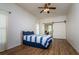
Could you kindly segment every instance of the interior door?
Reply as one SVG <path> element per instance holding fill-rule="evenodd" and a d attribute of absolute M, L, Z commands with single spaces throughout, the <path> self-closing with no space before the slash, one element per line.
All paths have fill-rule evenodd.
<path fill-rule="evenodd" d="M 6 46 L 6 24 L 7 18 L 5 14 L 1 13 L 0 14 L 0 52 L 4 51 Z"/>
<path fill-rule="evenodd" d="M 53 38 L 64 39 L 66 39 L 66 25 L 63 21 L 62 23 L 54 23 L 53 26 Z"/>

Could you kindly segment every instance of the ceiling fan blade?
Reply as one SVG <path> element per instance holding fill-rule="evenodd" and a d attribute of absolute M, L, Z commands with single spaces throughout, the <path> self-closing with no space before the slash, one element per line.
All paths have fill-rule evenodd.
<path fill-rule="evenodd" d="M 47 11 L 48 15 L 50 12 L 51 11 Z"/>
<path fill-rule="evenodd" d="M 56 7 L 49 7 L 49 9 L 56 9 Z"/>
<path fill-rule="evenodd" d="M 37 7 L 40 8 L 44 9 L 44 7 Z"/>
<path fill-rule="evenodd" d="M 45 10 L 43 10 L 39 13 L 41 13 Z"/>
<path fill-rule="evenodd" d="M 48 5 L 51 5 L 51 3 L 48 3 Z"/>
<path fill-rule="evenodd" d="M 49 6 L 46 6 L 49 4 L 45 3 L 45 8 Z"/>

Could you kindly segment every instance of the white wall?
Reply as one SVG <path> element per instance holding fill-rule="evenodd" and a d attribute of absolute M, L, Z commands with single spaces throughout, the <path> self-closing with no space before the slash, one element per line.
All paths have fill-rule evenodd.
<path fill-rule="evenodd" d="M 53 38 L 57 38 L 66 39 L 66 27 L 64 23 L 59 23 L 61 24 L 56 23 L 58 24 L 53 24 L 53 31 L 54 29 L 53 34 Z M 40 20 L 40 34 L 44 34 L 44 23 L 46 23 L 57 22 L 66 20 L 66 16 L 54 16 L 56 17 L 52 17 L 41 19 Z"/>
<path fill-rule="evenodd" d="M 67 25 L 67 39 L 74 48 L 79 52 L 79 4 L 72 4 L 72 5 L 69 12 L 68 16 Z"/>
<path fill-rule="evenodd" d="M 21 44 L 21 31 L 25 30 L 25 31 L 29 30 L 33 31 L 31 30 L 36 31 L 36 29 L 37 19 L 32 15 L 18 6 L 15 4 L 0 4 L 0 9 L 7 10 L 7 11 L 11 11 L 12 13 L 8 15 L 8 27 L 7 31 L 8 29 L 7 34 L 7 45 L 8 49 L 11 48 L 12 48 Z"/>

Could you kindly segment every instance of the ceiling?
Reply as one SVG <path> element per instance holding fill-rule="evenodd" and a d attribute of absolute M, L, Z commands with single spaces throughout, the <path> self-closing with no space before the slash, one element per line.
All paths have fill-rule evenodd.
<path fill-rule="evenodd" d="M 18 3 L 18 5 L 26 10 L 31 13 L 35 16 L 39 18 L 43 18 L 57 16 L 66 15 L 71 4 L 69 3 L 52 3 L 50 6 L 50 7 L 55 6 L 56 6 L 56 10 L 50 10 L 50 13 L 49 14 L 42 12 L 44 13 L 40 13 L 41 9 L 38 9 L 38 7 L 44 6 L 44 3 Z"/>

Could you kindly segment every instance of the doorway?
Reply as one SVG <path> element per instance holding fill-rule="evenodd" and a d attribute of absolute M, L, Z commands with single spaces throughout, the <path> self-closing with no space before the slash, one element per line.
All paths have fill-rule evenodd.
<path fill-rule="evenodd" d="M 49 36 L 50 34 L 53 38 L 60 39 L 66 39 L 66 21 L 61 21 L 57 22 L 47 23 L 44 23 L 44 33 L 45 31 L 49 32 Z"/>
<path fill-rule="evenodd" d="M 66 39 L 66 26 L 65 22 L 60 22 L 58 23 L 53 23 L 53 38 L 60 39 Z"/>
<path fill-rule="evenodd" d="M 47 31 L 49 34 L 50 35 L 53 37 L 53 27 L 52 23 L 45 23 L 44 28 L 45 29 L 44 32 Z"/>

